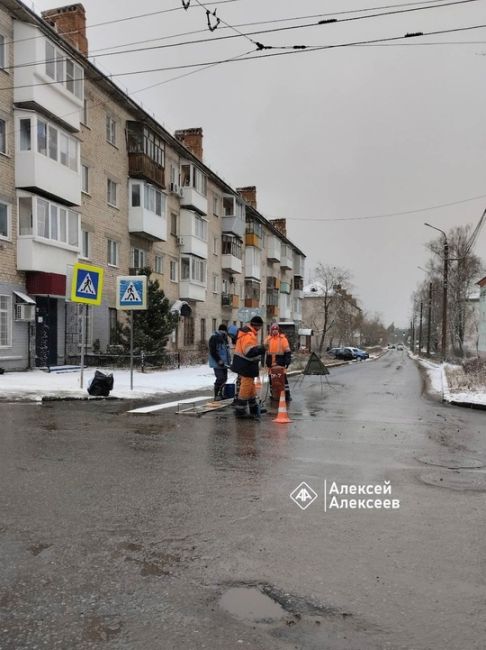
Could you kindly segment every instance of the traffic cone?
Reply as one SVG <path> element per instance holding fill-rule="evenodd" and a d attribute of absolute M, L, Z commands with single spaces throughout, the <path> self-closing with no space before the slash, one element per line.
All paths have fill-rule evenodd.
<path fill-rule="evenodd" d="M 279 423 L 290 423 L 291 421 L 287 413 L 286 403 L 285 396 L 285 391 L 282 391 L 281 390 L 277 416 L 273 421 Z"/>

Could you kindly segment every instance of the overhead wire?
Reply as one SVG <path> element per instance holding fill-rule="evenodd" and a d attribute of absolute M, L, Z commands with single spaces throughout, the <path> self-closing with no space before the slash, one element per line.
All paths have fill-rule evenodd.
<path fill-rule="evenodd" d="M 301 45 L 294 45 L 276 46 L 264 45 L 251 38 L 252 35 L 275 33 L 283 30 L 317 27 L 324 25 L 339 24 L 339 23 L 400 14 L 429 9 L 436 9 L 453 5 L 458 5 L 481 1 L 482 0 L 451 0 L 445 4 L 422 6 L 390 12 L 379 13 L 342 19 L 344 20 L 322 23 L 313 23 L 288 27 L 257 31 L 244 34 L 230 26 L 236 33 L 233 35 L 229 35 L 211 38 L 199 39 L 174 43 L 109 52 L 98 54 L 96 58 L 126 54 L 130 54 L 164 49 L 212 42 L 237 38 L 243 36 L 249 40 L 258 50 L 281 49 L 305 49 L 313 46 Z M 56 63 L 56 58 L 50 60 L 48 59 L 33 61 L 6 67 L 9 70 L 35 66 L 39 64 Z M 200 6 L 204 8 L 203 4 L 196 0 Z"/>

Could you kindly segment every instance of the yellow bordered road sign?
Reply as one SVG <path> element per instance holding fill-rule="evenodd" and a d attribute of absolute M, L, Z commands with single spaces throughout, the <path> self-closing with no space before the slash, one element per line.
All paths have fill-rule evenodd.
<path fill-rule="evenodd" d="M 71 288 L 71 301 L 86 304 L 100 306 L 102 299 L 102 295 L 104 272 L 104 268 L 82 263 L 76 263 L 73 268 L 73 272 Z"/>

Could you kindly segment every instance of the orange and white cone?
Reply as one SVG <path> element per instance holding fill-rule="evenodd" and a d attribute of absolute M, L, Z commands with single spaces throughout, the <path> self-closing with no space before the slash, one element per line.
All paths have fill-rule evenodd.
<path fill-rule="evenodd" d="M 273 421 L 279 423 L 290 423 L 291 421 L 289 417 L 288 418 L 285 396 L 285 391 L 282 391 L 281 390 L 277 416 Z"/>

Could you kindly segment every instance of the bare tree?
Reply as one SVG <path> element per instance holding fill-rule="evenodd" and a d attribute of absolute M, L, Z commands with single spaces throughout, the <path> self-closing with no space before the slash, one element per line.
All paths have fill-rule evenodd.
<path fill-rule="evenodd" d="M 311 327 L 319 334 L 318 343 L 318 353 L 322 352 L 326 338 L 332 330 L 337 334 L 337 326 L 339 322 L 343 324 L 345 308 L 344 303 L 351 297 L 348 291 L 351 287 L 350 282 L 351 273 L 346 269 L 319 263 L 314 272 L 314 280 L 311 291 L 314 291 L 313 306 L 310 318 Z M 346 334 L 340 332 L 339 336 Z"/>

